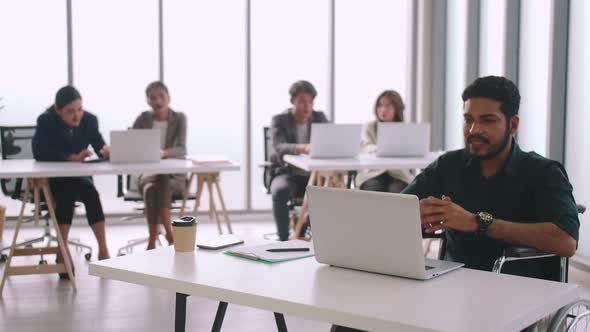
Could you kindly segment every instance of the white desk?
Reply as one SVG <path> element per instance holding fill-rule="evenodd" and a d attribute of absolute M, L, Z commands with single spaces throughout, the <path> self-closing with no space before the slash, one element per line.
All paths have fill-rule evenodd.
<path fill-rule="evenodd" d="M 434 161 L 441 155 L 441 152 L 431 152 L 428 156 L 415 158 L 405 157 L 388 158 L 378 157 L 374 154 L 362 154 L 355 158 L 314 159 L 306 155 L 284 155 L 283 160 L 288 164 L 306 171 L 311 172 L 308 186 L 315 185 L 344 187 L 344 176 L 343 172 L 377 169 L 409 169 L 424 168 Z M 303 227 L 306 222 L 307 206 L 308 208 L 307 194 L 305 194 L 303 202 L 295 228 L 295 238 L 301 239 L 305 237 L 300 236 Z"/>
<path fill-rule="evenodd" d="M 193 295 L 321 321 L 372 331 L 469 331 L 518 331 L 577 299 L 576 285 L 567 284 L 466 269 L 461 269 L 428 281 L 420 281 L 331 267 L 317 263 L 313 257 L 271 265 L 225 255 L 220 251 L 198 250 L 194 253 L 176 254 L 171 246 L 94 263 L 89 266 L 90 275 L 168 290 L 177 294 L 176 331 L 184 331 L 186 295 Z"/>
<path fill-rule="evenodd" d="M 76 287 L 69 258 L 70 254 L 58 229 L 54 210 L 54 206 L 47 178 L 60 177 L 73 177 L 112 174 L 133 174 L 148 173 L 161 174 L 190 173 L 189 182 L 185 190 L 181 213 L 183 213 L 193 178 L 197 177 L 197 197 L 193 213 L 196 214 L 204 184 L 208 186 L 210 203 L 209 214 L 211 219 L 215 217 L 220 234 L 222 232 L 218 214 L 214 203 L 213 188 L 216 187 L 229 233 L 233 233 L 231 227 L 219 185 L 219 172 L 239 170 L 239 165 L 233 161 L 211 164 L 195 164 L 192 160 L 172 159 L 166 159 L 156 163 L 118 164 L 113 164 L 109 162 L 91 163 L 71 162 L 37 162 L 33 160 L 0 160 L 0 178 L 27 178 L 27 183 L 18 221 L 16 225 L 10 251 L 2 279 L 0 283 L 0 298 L 7 277 L 13 275 L 39 274 L 65 272 L 69 274 L 71 285 L 75 291 Z M 20 227 L 23 221 L 24 209 L 30 194 L 33 194 L 36 207 L 35 211 L 39 211 L 40 196 L 44 194 L 49 212 L 51 225 L 56 231 L 58 242 L 57 247 L 19 249 L 16 245 Z M 65 263 L 23 266 L 11 266 L 13 256 L 27 256 L 45 254 L 57 254 L 59 250 L 65 258 Z M 37 225 L 39 216 L 35 213 L 35 221 Z"/>
<path fill-rule="evenodd" d="M 306 171 L 340 171 L 359 170 L 382 169 L 407 169 L 424 168 L 439 157 L 440 153 L 433 152 L 424 157 L 414 158 L 401 157 L 389 158 L 378 157 L 373 154 L 362 154 L 355 158 L 314 159 L 306 155 L 284 155 L 283 160 L 287 163 Z"/>
<path fill-rule="evenodd" d="M 109 162 L 91 163 L 69 162 L 37 162 L 33 160 L 0 160 L 0 178 L 19 178 L 17 177 L 30 178 L 67 177 L 118 174 L 129 174 L 152 173 L 163 174 L 186 173 L 209 173 L 225 171 L 235 171 L 239 170 L 239 165 L 234 162 L 204 165 L 195 165 L 191 160 L 173 159 L 167 159 L 156 163 L 120 164 L 113 164 Z"/>

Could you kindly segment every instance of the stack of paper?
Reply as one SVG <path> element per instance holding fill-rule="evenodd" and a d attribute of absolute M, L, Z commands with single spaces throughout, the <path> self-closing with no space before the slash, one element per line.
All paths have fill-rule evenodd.
<path fill-rule="evenodd" d="M 241 247 L 227 251 L 228 254 L 249 259 L 272 263 L 287 261 L 307 257 L 314 256 L 314 250 L 312 242 L 300 240 L 290 240 L 292 241 L 274 242 L 262 245 Z M 287 250 L 292 249 L 296 249 L 299 251 L 290 251 L 274 252 L 268 250 L 275 250 L 280 249 Z"/>
<path fill-rule="evenodd" d="M 187 155 L 184 159 L 191 160 L 192 160 L 194 164 L 199 165 L 211 165 L 226 164 L 230 164 L 233 162 L 226 157 L 222 155 Z"/>

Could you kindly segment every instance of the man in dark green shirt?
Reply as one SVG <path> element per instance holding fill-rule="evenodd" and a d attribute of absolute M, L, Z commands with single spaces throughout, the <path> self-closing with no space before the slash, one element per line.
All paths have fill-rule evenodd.
<path fill-rule="evenodd" d="M 466 267 L 491 271 L 495 260 L 507 245 L 532 247 L 547 253 L 568 257 L 574 255 L 577 246 L 579 222 L 571 185 L 565 170 L 560 163 L 544 158 L 533 152 L 523 152 L 514 139 L 519 123 L 518 111 L 520 100 L 518 89 L 513 82 L 502 77 L 487 76 L 476 80 L 461 94 L 464 104 L 464 128 L 465 148 L 444 154 L 424 170 L 402 193 L 417 195 L 420 199 L 421 223 L 428 234 L 444 228 L 447 245 L 445 259 L 465 263 Z M 515 274 L 544 278 L 543 262 L 535 260 L 515 267 L 511 272 Z"/>
<path fill-rule="evenodd" d="M 424 170 L 402 193 L 417 195 L 420 199 L 421 224 L 428 234 L 444 228 L 447 245 L 445 259 L 464 263 L 469 268 L 491 271 L 496 258 L 501 256 L 503 248 L 509 245 L 532 247 L 547 253 L 569 257 L 575 253 L 578 238 L 579 224 L 576 206 L 566 172 L 560 163 L 544 158 L 533 152 L 523 152 L 514 139 L 519 123 L 518 111 L 520 102 L 520 94 L 514 83 L 503 77 L 488 76 L 476 80 L 464 90 L 462 97 L 464 104 L 464 127 L 465 149 L 445 153 Z M 552 258 L 520 262 L 514 266 L 507 266 L 509 273 L 539 278 L 548 279 L 548 272 L 544 264 Z M 333 325 L 331 332 L 361 331 L 355 329 Z"/>

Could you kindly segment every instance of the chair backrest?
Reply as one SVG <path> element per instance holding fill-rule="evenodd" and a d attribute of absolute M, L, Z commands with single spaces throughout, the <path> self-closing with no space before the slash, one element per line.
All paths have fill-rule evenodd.
<path fill-rule="evenodd" d="M 0 126 L 0 132 L 1 154 L 3 160 L 16 159 L 33 159 L 32 144 L 32 140 L 35 133 L 36 126 Z M 22 178 L 14 178 L 12 179 L 2 179 L 0 183 L 2 191 L 5 195 L 15 199 L 20 199 L 22 186 Z"/>
<path fill-rule="evenodd" d="M 270 132 L 270 128 L 268 127 L 263 127 L 264 147 L 264 161 L 266 162 L 270 160 L 270 156 L 272 149 L 271 145 Z"/>
<path fill-rule="evenodd" d="M 273 174 L 270 158 L 271 154 L 273 151 L 270 133 L 271 128 L 267 127 L 263 127 L 264 151 L 264 161 L 265 163 L 263 175 L 263 184 L 267 194 L 270 194 L 270 184 L 273 178 Z"/>

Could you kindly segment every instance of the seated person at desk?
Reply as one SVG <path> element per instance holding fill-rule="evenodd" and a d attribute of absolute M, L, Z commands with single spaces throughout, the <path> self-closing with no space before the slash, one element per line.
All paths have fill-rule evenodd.
<path fill-rule="evenodd" d="M 444 228 L 447 246 L 444 259 L 464 263 L 466 268 L 491 271 L 496 258 L 502 255 L 503 248 L 508 244 L 535 248 L 544 252 L 566 257 L 572 257 L 576 250 L 580 224 L 570 182 L 562 165 L 558 162 L 544 158 L 533 152 L 522 152 L 514 137 L 519 125 L 518 111 L 520 102 L 520 94 L 514 83 L 504 77 L 488 76 L 477 79 L 463 91 L 462 97 L 464 104 L 464 128 L 465 149 L 445 153 L 423 171 L 402 193 L 417 195 L 420 199 L 421 222 L 427 234 Z M 503 272 L 537 278 L 547 278 L 544 258 L 507 264 Z M 333 331 L 354 331 L 350 329 L 333 328 Z"/>
<path fill-rule="evenodd" d="M 369 122 L 363 130 L 361 141 L 363 153 L 375 153 L 377 150 L 377 128 L 379 122 L 403 122 L 403 113 L 405 106 L 401 97 L 398 92 L 391 90 L 386 90 L 379 95 L 375 103 L 374 112 L 376 120 Z M 362 190 L 399 193 L 415 178 L 410 170 L 396 169 L 384 170 L 371 170 L 359 172 L 356 178 L 356 186 Z"/>
<path fill-rule="evenodd" d="M 170 98 L 168 89 L 164 83 L 157 81 L 149 84 L 146 89 L 147 102 L 152 110 L 142 112 L 134 122 L 133 129 L 151 129 L 159 128 L 161 133 L 161 158 L 184 158 L 186 154 L 186 147 L 187 121 L 184 113 L 172 110 L 169 106 Z M 173 235 L 171 227 L 171 213 L 172 195 L 183 192 L 186 182 L 186 174 L 141 174 L 138 180 L 140 190 L 143 196 L 149 231 L 148 250 L 155 248 L 158 232 L 159 221 L 163 224 L 169 244 L 173 244 Z"/>
<path fill-rule="evenodd" d="M 80 94 L 73 86 L 65 86 L 57 92 L 54 104 L 38 117 L 35 133 L 32 142 L 32 148 L 35 161 L 75 161 L 79 162 L 92 155 L 91 151 L 87 149 L 90 144 L 101 157 L 109 159 L 109 151 L 98 129 L 98 121 L 96 116 L 82 108 L 82 99 Z M 91 177 L 60 177 L 49 179 L 50 188 L 55 202 L 55 211 L 59 230 L 64 240 L 67 241 L 74 213 L 75 201 L 81 201 L 85 206 L 88 222 L 97 240 L 99 248 L 99 260 L 110 258 L 105 236 L 105 219 L 99 195 L 94 185 Z M 57 262 L 63 261 L 63 257 L 58 253 Z M 59 277 L 68 278 L 67 273 L 62 273 Z"/>
<path fill-rule="evenodd" d="M 284 165 L 282 158 L 284 154 L 301 154 L 308 153 L 310 149 L 310 135 L 312 123 L 324 123 L 328 121 L 323 112 L 313 111 L 313 102 L 317 94 L 316 90 L 310 82 L 304 81 L 297 81 L 289 89 L 292 107 L 272 118 L 271 133 L 272 153 L 269 160 L 274 164 L 271 174 L 276 174 L 271 181 L 270 188 L 273 204 L 273 211 L 280 241 L 286 241 L 289 237 L 289 218 L 288 201 L 297 195 L 303 196 L 309 177 L 309 173 Z"/>

